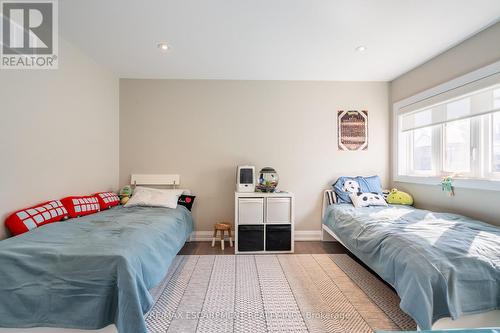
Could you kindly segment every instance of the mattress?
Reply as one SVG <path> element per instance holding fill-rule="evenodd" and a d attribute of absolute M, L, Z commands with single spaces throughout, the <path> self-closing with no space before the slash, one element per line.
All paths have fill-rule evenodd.
<path fill-rule="evenodd" d="M 456 214 L 437 213 L 405 206 L 374 207 L 356 208 L 349 204 L 336 204 L 328 207 L 323 222 L 351 252 L 362 260 L 383 279 L 394 287 L 401 299 L 400 307 L 413 318 L 421 329 L 431 329 L 432 324 L 440 318 L 450 317 L 454 319 L 466 314 L 474 314 L 500 309 L 500 228 Z"/>
<path fill-rule="evenodd" d="M 148 290 L 157 285 L 165 274 L 170 264 L 193 230 L 192 214 L 182 205 L 175 209 L 143 207 L 122 208 L 118 207 L 88 216 L 47 225 L 18 236 L 0 242 L 0 327 L 24 328 L 29 327 L 51 327 L 89 329 L 99 329 L 115 323 L 120 333 L 147 333 L 143 316 L 154 302 Z"/>

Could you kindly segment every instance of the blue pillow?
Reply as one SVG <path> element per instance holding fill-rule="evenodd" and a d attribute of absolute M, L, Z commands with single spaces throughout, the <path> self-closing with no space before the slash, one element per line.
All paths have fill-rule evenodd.
<path fill-rule="evenodd" d="M 368 192 L 382 194 L 383 192 L 381 181 L 379 176 L 372 176 L 368 177 L 358 177 L 363 179 L 362 190 L 365 185 L 367 190 L 368 188 Z"/>
<path fill-rule="evenodd" d="M 357 182 L 356 177 L 339 177 L 336 182 L 333 186 L 333 190 L 337 196 L 337 203 L 352 203 L 349 194 L 356 193 L 360 191 L 360 184 Z"/>
<path fill-rule="evenodd" d="M 335 184 L 333 184 L 333 189 L 337 196 L 337 203 L 352 203 L 350 196 L 350 194 L 355 194 L 359 192 L 367 193 L 368 192 L 382 194 L 382 188 L 380 178 L 379 176 L 375 176 L 365 177 L 358 176 L 356 177 L 339 177 Z"/>

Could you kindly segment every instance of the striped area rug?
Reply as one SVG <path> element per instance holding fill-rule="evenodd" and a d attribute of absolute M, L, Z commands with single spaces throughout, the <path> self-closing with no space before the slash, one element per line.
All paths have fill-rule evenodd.
<path fill-rule="evenodd" d="M 164 279 L 152 292 L 155 304 L 145 317 L 150 333 L 169 332 L 200 332 L 204 333 L 219 332 L 344 332 L 360 333 L 378 330 L 415 330 L 414 322 L 398 308 L 399 299 L 393 291 L 346 255 L 227 255 L 177 256 Z"/>

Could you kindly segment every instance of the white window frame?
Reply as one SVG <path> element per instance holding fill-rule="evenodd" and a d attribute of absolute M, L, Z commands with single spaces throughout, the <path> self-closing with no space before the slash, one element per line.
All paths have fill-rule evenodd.
<path fill-rule="evenodd" d="M 480 117 L 474 117 L 468 119 L 470 122 L 470 171 L 460 173 L 460 176 L 464 178 L 470 177 L 470 178 L 479 176 L 481 178 L 485 176 L 481 174 L 482 172 L 482 158 L 479 156 L 474 156 L 474 160 L 472 157 L 480 152 L 479 148 L 481 144 L 479 140 L 480 138 L 482 118 Z M 445 171 L 446 148 L 445 144 L 445 139 L 446 123 L 437 126 L 443 126 L 440 129 L 442 133 L 442 143 L 437 147 L 441 149 L 441 159 L 440 169 L 441 173 L 447 176 L 451 176 L 455 174 L 455 172 L 449 172 Z M 451 123 L 457 120 L 455 120 L 449 122 Z"/>
<path fill-rule="evenodd" d="M 409 170 L 409 173 L 415 176 L 420 177 L 430 177 L 434 175 L 438 167 L 440 159 L 438 155 L 435 150 L 436 144 L 435 140 L 440 140 L 441 132 L 435 127 L 431 127 L 431 146 L 432 150 L 431 154 L 432 158 L 432 163 L 431 170 L 418 170 L 414 169 L 415 162 L 414 161 L 414 132 L 412 131 L 408 133 L 407 141 L 406 144 L 409 149 L 407 153 L 406 169 Z"/>
<path fill-rule="evenodd" d="M 493 119 L 494 113 L 487 116 L 491 118 L 489 122 L 484 121 L 482 125 L 483 127 L 483 137 L 482 139 L 484 143 L 484 148 L 485 152 L 482 157 L 483 164 L 488 166 L 485 176 L 491 179 L 500 180 L 500 172 L 495 172 L 491 170 L 493 165 L 493 159 L 492 161 L 493 153 L 493 146 L 490 144 L 492 140 L 489 140 L 493 134 Z"/>
<path fill-rule="evenodd" d="M 439 185 L 441 182 L 441 176 L 425 175 L 426 174 L 409 176 L 400 174 L 401 167 L 399 159 L 399 155 L 402 151 L 402 144 L 400 144 L 400 130 L 401 125 L 400 112 L 401 109 L 410 105 L 444 93 L 463 86 L 488 77 L 495 74 L 500 73 L 500 61 L 494 63 L 422 92 L 393 104 L 393 116 L 392 114 L 393 126 L 392 167 L 393 181 L 400 182 L 434 185 Z M 489 178 L 491 179 L 465 179 L 467 178 L 454 179 L 453 183 L 456 188 L 467 188 L 500 191 L 500 172 L 490 172 L 480 176 Z M 491 169 L 491 153 L 493 148 L 483 144 L 484 149 L 480 156 L 476 156 L 476 163 L 471 164 L 471 168 L 478 168 L 485 169 L 480 166 L 489 164 Z M 473 125 L 476 129 L 471 131 L 471 141 L 475 142 L 472 144 L 475 148 L 481 141 L 489 143 L 487 135 L 491 135 L 491 127 L 484 132 L 482 139 L 478 135 L 473 137 L 479 126 L 487 126 L 473 119 L 471 121 L 471 129 Z M 433 153 L 433 161 L 434 167 L 441 167 L 437 169 L 433 169 L 439 171 L 443 164 L 442 157 L 444 153 Z M 443 133 L 439 133 L 439 140 L 443 140 Z M 439 161 L 435 161 L 436 156 L 439 156 Z M 443 145 L 438 145 L 440 150 Z M 436 131 L 433 134 L 433 141 L 435 135 Z M 410 161 L 406 161 L 407 166 Z"/>

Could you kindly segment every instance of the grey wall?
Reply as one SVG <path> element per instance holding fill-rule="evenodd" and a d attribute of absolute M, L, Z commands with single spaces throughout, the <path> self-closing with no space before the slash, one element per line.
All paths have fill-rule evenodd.
<path fill-rule="evenodd" d="M 128 184 L 131 173 L 177 173 L 181 175 L 181 186 L 192 190 L 197 197 L 193 214 L 196 222 L 196 230 L 210 230 L 214 222 L 223 221 L 233 222 L 234 206 L 235 170 L 237 165 L 252 164 L 259 168 L 270 165 L 279 171 L 281 189 L 296 192 L 296 230 L 320 230 L 321 198 L 323 190 L 340 175 L 380 175 L 388 185 L 389 140 L 388 84 L 379 82 L 297 82 L 273 81 L 132 80 L 121 79 L 120 85 L 120 185 Z M 337 150 L 336 131 L 336 112 L 340 109 L 367 109 L 369 113 L 369 150 L 362 152 L 345 152 Z"/>
<path fill-rule="evenodd" d="M 500 23 L 498 23 L 476 35 L 453 48 L 394 80 L 391 83 L 390 94 L 391 104 L 420 92 L 487 65 L 500 60 Z M 456 196 L 451 198 L 444 194 L 438 186 L 420 185 L 405 183 L 395 183 L 395 186 L 413 194 L 417 206 L 440 211 L 449 211 L 463 214 L 495 224 L 500 225 L 500 192 L 464 189 L 456 189 Z"/>
<path fill-rule="evenodd" d="M 98 65 L 72 45 L 60 39 L 59 70 L 0 70 L 1 121 L 0 126 L 0 185 L 0 219 L 3 221 L 9 212 L 51 199 L 59 199 L 66 195 L 92 193 L 104 190 L 116 190 L 118 186 L 118 177 L 119 83 L 117 78 L 106 69 Z M 2 223 L 0 227 L 0 239 L 6 236 Z"/>

